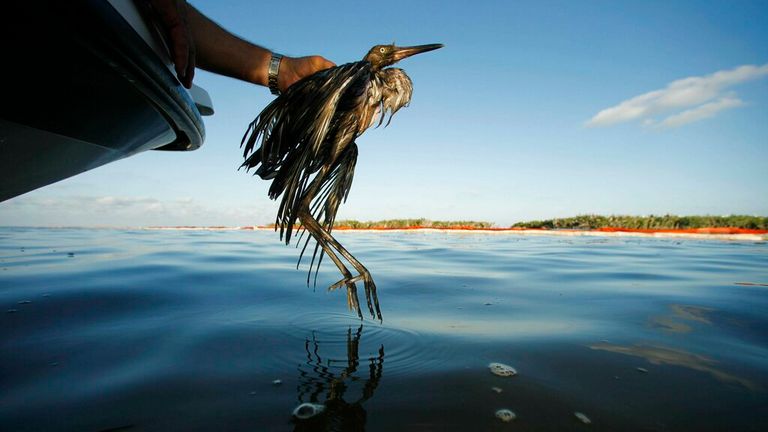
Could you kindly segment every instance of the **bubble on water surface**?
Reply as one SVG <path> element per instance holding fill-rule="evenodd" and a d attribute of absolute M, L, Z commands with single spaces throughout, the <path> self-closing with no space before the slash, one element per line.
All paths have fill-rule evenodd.
<path fill-rule="evenodd" d="M 592 423 L 590 419 L 583 413 L 579 412 L 574 412 L 574 416 L 580 421 L 585 424 L 590 424 Z"/>
<path fill-rule="evenodd" d="M 302 420 L 311 418 L 321 413 L 325 410 L 325 406 L 323 405 L 311 403 L 302 403 L 293 410 L 293 416 Z"/>
<path fill-rule="evenodd" d="M 501 363 L 494 362 L 489 364 L 489 368 L 492 373 L 498 376 L 509 377 L 517 375 L 517 371 L 511 366 Z"/>
<path fill-rule="evenodd" d="M 504 422 L 509 422 L 516 419 L 516 414 L 510 410 L 508 409 L 500 409 L 496 411 L 495 416 Z"/>

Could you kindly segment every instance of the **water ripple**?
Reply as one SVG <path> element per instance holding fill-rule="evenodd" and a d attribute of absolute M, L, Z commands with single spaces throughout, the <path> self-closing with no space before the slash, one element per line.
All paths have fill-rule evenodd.
<path fill-rule="evenodd" d="M 412 329 L 377 323 L 363 323 L 347 314 L 335 313 L 308 312 L 295 316 L 284 330 L 287 338 L 295 340 L 315 341 L 322 346 L 329 346 L 331 350 L 337 351 L 347 343 L 346 330 L 362 327 L 360 356 L 364 357 L 376 354 L 382 346 L 385 353 L 385 371 L 387 376 L 415 374 L 439 370 L 450 361 L 450 349 L 442 345 L 434 346 L 435 338 L 421 333 Z"/>

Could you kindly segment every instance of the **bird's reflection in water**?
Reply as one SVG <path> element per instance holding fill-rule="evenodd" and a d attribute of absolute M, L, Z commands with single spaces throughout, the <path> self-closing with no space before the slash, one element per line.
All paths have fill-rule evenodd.
<path fill-rule="evenodd" d="M 324 405 L 324 411 L 315 417 L 301 420 L 294 417 L 295 431 L 359 431 L 364 430 L 367 416 L 363 403 L 372 397 L 382 377 L 384 358 L 384 345 L 379 346 L 377 355 L 363 360 L 362 366 L 359 354 L 359 349 L 363 326 L 361 326 L 354 332 L 348 327 L 346 342 L 346 359 L 323 357 L 322 350 L 323 341 L 318 341 L 313 333 L 312 340 L 305 341 L 306 362 L 299 365 L 298 403 L 311 403 Z"/>

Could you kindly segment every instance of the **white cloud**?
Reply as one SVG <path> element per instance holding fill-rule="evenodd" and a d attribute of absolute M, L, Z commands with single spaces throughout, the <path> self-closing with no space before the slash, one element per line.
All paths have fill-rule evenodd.
<path fill-rule="evenodd" d="M 674 127 L 711 117 L 721 111 L 737 107 L 744 105 L 744 102 L 735 96 L 730 95 L 721 98 L 715 101 L 706 103 L 697 107 L 669 116 L 660 123 L 665 127 Z"/>
<path fill-rule="evenodd" d="M 748 81 L 758 79 L 768 75 L 768 64 L 760 66 L 744 65 L 733 69 L 720 71 L 705 76 L 691 77 L 673 81 L 664 88 L 639 95 L 599 112 L 586 123 L 587 126 L 604 126 L 636 120 L 641 121 L 647 126 L 659 124 L 668 127 L 673 127 L 710 117 L 721 111 L 743 105 L 742 101 L 732 93 L 724 94 L 729 87 Z M 673 113 L 660 121 L 654 117 Z"/>

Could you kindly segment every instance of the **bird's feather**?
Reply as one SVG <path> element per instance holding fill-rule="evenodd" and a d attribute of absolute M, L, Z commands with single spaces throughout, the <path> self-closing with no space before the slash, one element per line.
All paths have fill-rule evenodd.
<path fill-rule="evenodd" d="M 255 169 L 255 173 L 264 179 L 272 179 L 269 195 L 273 200 L 283 195 L 276 220 L 282 238 L 289 244 L 297 216 L 298 208 L 313 178 L 323 166 L 327 165 L 319 191 L 329 191 L 314 198 L 313 205 L 322 215 L 318 214 L 317 220 L 326 219 L 322 225 L 331 226 L 340 202 L 344 200 L 348 194 L 357 153 L 353 140 L 361 133 L 353 110 L 347 108 L 360 103 L 360 99 L 366 96 L 370 75 L 370 63 L 363 61 L 339 66 L 316 73 L 296 83 L 266 107 L 250 125 L 241 143 L 244 148 L 245 161 L 242 165 L 246 170 Z"/>
<path fill-rule="evenodd" d="M 386 125 L 389 125 L 394 114 L 400 109 L 408 105 L 411 99 L 413 91 L 413 85 L 411 80 L 402 69 L 396 68 L 388 68 L 381 71 L 380 75 L 383 85 L 382 84 L 381 106 L 382 104 L 379 126 L 382 123 L 387 112 L 391 113 Z"/>

